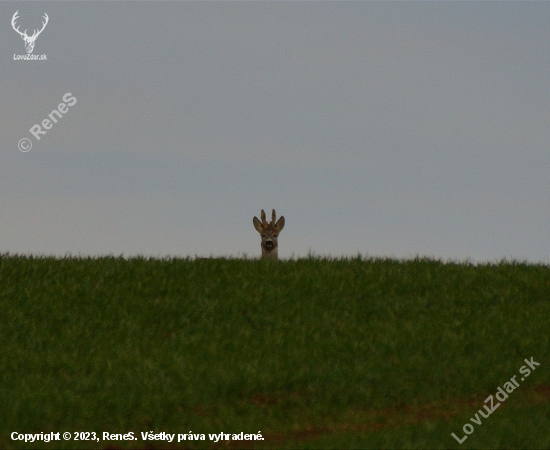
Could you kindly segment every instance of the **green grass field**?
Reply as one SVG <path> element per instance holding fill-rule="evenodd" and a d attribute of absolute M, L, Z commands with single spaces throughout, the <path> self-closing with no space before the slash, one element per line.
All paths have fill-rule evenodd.
<path fill-rule="evenodd" d="M 209 259 L 39 258 L 4 255 L 0 257 L 0 448 L 349 448 L 550 448 L 550 267 L 509 262 L 478 266 L 421 259 L 405 261 L 361 259 L 333 260 L 311 258 L 271 263 L 252 260 Z M 481 425 L 469 421 L 495 392 L 515 375 L 519 385 Z M 14 434 L 95 432 L 98 439 L 27 443 L 10 437 Z M 209 441 L 209 433 L 256 434 L 260 431 L 264 441 Z M 176 434 L 173 442 L 142 440 L 141 432 Z M 103 433 L 119 434 L 133 432 L 134 441 L 103 441 Z M 522 382 L 519 370 L 530 357 L 539 364 Z M 205 440 L 176 442 L 179 434 L 190 434 L 204 434 Z M 474 430 L 461 445 L 450 434 L 463 438 L 465 423 L 470 423 Z"/>

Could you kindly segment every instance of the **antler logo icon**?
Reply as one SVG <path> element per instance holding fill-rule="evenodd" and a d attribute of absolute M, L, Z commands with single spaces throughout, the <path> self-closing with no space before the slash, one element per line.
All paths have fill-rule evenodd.
<path fill-rule="evenodd" d="M 19 25 L 16 29 L 16 21 L 18 18 L 18 10 L 13 16 L 11 23 L 13 28 L 16 32 L 20 34 L 25 43 L 25 47 L 28 54 L 32 53 L 34 48 L 35 42 L 37 38 L 47 25 L 49 19 L 48 14 L 44 13 L 45 22 L 42 23 L 42 27 L 39 31 L 35 29 L 32 36 L 28 36 L 26 32 L 27 30 L 23 32 L 19 32 Z"/>

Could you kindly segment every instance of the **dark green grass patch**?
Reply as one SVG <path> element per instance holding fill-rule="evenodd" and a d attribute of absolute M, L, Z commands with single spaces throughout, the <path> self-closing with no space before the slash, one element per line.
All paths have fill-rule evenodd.
<path fill-rule="evenodd" d="M 262 433 L 265 441 L 250 444 L 257 448 L 280 445 L 309 445 L 308 430 L 314 430 L 332 447 L 381 447 L 454 446 L 450 432 L 459 433 L 463 423 L 453 418 L 469 411 L 454 411 L 452 405 L 474 398 L 485 398 L 515 375 L 528 357 L 540 363 L 510 396 L 519 398 L 535 386 L 550 386 L 549 355 L 550 269 L 545 266 L 509 263 L 480 266 L 425 260 L 406 261 L 349 259 L 345 260 L 305 259 L 273 263 L 251 260 L 206 259 L 40 258 L 3 255 L 0 260 L 0 448 L 39 448 L 10 438 L 11 433 L 69 432 L 132 433 L 140 440 L 129 442 L 58 442 L 42 448 L 168 447 L 160 442 L 142 442 L 140 432 L 205 433 L 207 441 L 187 442 L 185 448 L 221 446 L 208 441 L 208 433 Z M 433 427 L 390 418 L 385 412 L 429 404 L 444 405 L 431 420 Z M 497 427 L 494 438 L 479 438 L 495 428 L 499 409 L 461 447 L 506 446 Z M 389 426 L 361 431 L 360 424 L 368 422 L 364 411 L 379 411 Z M 547 446 L 548 438 L 529 435 L 530 444 Z M 544 402 L 523 411 L 549 408 Z M 535 422 L 517 432 L 529 433 Z M 422 439 L 405 438 L 414 431 Z M 343 432 L 349 424 L 359 431 Z"/>

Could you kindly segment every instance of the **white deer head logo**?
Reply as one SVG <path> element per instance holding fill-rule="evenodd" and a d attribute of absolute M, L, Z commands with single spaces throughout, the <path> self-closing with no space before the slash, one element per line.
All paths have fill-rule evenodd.
<path fill-rule="evenodd" d="M 25 43 L 25 47 L 28 54 L 31 54 L 33 51 L 36 39 L 44 29 L 47 24 L 49 19 L 48 14 L 44 13 L 45 22 L 42 23 L 42 27 L 39 31 L 35 29 L 32 36 L 28 36 L 26 32 L 27 30 L 23 32 L 19 32 L 19 27 L 16 28 L 16 21 L 18 17 L 18 10 L 13 16 L 11 23 L 13 28 L 16 32 L 20 34 Z"/>

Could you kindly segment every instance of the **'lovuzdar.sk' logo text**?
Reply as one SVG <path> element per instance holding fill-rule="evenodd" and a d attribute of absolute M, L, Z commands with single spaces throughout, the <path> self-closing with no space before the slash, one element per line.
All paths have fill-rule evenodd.
<path fill-rule="evenodd" d="M 27 53 L 26 55 L 14 55 L 14 60 L 43 60 L 47 59 L 45 54 L 40 56 L 32 55 L 36 41 L 38 37 L 42 32 L 46 26 L 49 20 L 48 14 L 44 13 L 42 27 L 40 30 L 34 29 L 31 36 L 27 35 L 27 29 L 23 32 L 19 31 L 19 26 L 16 26 L 16 22 L 19 17 L 18 15 L 18 11 L 16 11 L 12 18 L 11 24 L 13 28 L 21 37 L 24 41 L 25 48 Z"/>

